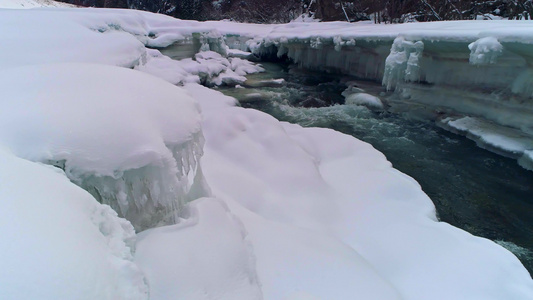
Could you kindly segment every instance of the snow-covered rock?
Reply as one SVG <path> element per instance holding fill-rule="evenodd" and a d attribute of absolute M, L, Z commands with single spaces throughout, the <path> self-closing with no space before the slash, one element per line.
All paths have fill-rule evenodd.
<path fill-rule="evenodd" d="M 366 106 L 370 108 L 382 109 L 383 108 L 383 104 L 381 100 L 377 97 L 366 93 L 355 93 L 348 95 L 345 99 L 345 104 L 348 105 L 359 105 Z"/>
<path fill-rule="evenodd" d="M 92 193 L 98 200 L 110 205 L 139 229 L 150 227 L 162 222 L 174 222 L 195 181 L 199 182 L 198 161 L 202 153 L 203 139 L 200 124 L 200 115 L 196 102 L 179 88 L 157 78 L 135 71 L 112 66 L 85 64 L 50 64 L 46 65 L 28 66 L 0 71 L 0 104 L 3 108 L 0 112 L 0 144 L 9 148 L 15 155 L 32 161 L 55 165 L 63 168 L 69 178 Z"/>
<path fill-rule="evenodd" d="M 385 69 L 382 83 L 389 90 L 397 86 L 397 84 L 406 81 L 418 81 L 420 78 L 420 69 L 419 62 L 425 45 L 420 41 L 415 42 L 407 41 L 403 37 L 399 37 L 394 40 L 390 53 L 387 57 L 385 63 Z"/>

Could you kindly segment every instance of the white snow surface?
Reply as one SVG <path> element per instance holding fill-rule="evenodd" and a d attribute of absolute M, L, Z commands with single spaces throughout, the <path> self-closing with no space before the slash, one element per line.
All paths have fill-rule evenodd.
<path fill-rule="evenodd" d="M 18 67 L 0 71 L 0 105 L 5 108 L 0 111 L 0 142 L 17 156 L 33 161 L 62 166 L 71 180 L 86 188 L 104 202 L 111 205 L 140 229 L 159 223 L 163 219 L 173 222 L 189 191 L 197 172 L 197 161 L 201 155 L 203 139 L 200 124 L 200 114 L 196 102 L 180 89 L 162 80 L 140 72 L 112 66 L 74 63 L 64 63 Z"/>
<path fill-rule="evenodd" d="M 148 289 L 141 271 L 137 265 L 133 263 L 132 251 L 135 241 L 135 233 L 129 221 L 118 218 L 116 213 L 109 206 L 100 204 L 88 193 L 70 182 L 62 171 L 53 167 L 30 162 L 15 156 L 4 149 L 0 149 L 0 298 L 5 300 L 34 299 L 133 299 L 137 300 L 148 299 Z"/>
<path fill-rule="evenodd" d="M 0 8 L 23 9 L 33 8 L 50 7 L 76 7 L 76 6 L 66 3 L 50 0 L 3 0 L 0 4 Z"/>
<path fill-rule="evenodd" d="M 488 22 L 464 21 L 426 22 L 382 25 L 371 22 L 358 22 L 354 23 L 340 22 L 296 22 L 285 24 L 262 25 L 258 24 L 245 24 L 233 22 L 206 22 L 206 24 L 213 24 L 222 34 L 236 34 L 262 38 L 267 42 L 287 42 L 301 40 L 309 40 L 317 38 L 322 38 L 330 42 L 336 37 L 340 37 L 342 41 L 348 41 L 353 38 L 359 40 L 388 40 L 393 41 L 396 37 L 401 36 L 408 40 L 428 40 L 438 41 L 473 42 L 480 38 L 489 36 L 497 38 L 501 42 L 513 42 L 529 44 L 533 42 L 533 34 L 531 30 L 532 21 L 493 20 Z"/>
<path fill-rule="evenodd" d="M 531 278 L 512 254 L 488 240 L 475 237 L 450 225 L 436 221 L 434 206 L 415 181 L 392 168 L 383 156 L 369 145 L 345 135 L 327 129 L 307 128 L 280 122 L 263 113 L 231 106 L 228 98 L 197 85 L 187 85 L 186 89 L 199 99 L 205 119 L 203 125 L 206 142 L 205 154 L 202 160 L 203 170 L 215 196 L 225 201 L 231 212 L 241 220 L 250 240 L 256 261 L 256 269 L 265 299 L 345 299 L 347 295 L 358 295 L 365 299 L 528 299 L 533 293 Z M 228 102 L 225 108 L 220 102 Z"/>
<path fill-rule="evenodd" d="M 530 22 L 459 22 L 394 25 L 294 23 L 283 25 L 246 25 L 229 22 L 193 22 L 137 11 L 94 9 L 39 9 L 31 10 L 0 10 L 0 87 L 0 239 L 0 299 L 145 299 L 148 284 L 150 299 L 410 299 L 414 300 L 533 299 L 533 280 L 515 256 L 497 244 L 437 221 L 433 204 L 413 179 L 395 170 L 382 154 L 366 143 L 334 131 L 282 123 L 261 112 L 237 107 L 234 99 L 194 83 L 206 72 L 211 79 L 236 83 L 235 79 L 259 68 L 238 58 L 227 59 L 220 33 L 238 33 L 255 39 L 244 45 L 263 45 L 313 36 L 314 51 L 335 39 L 343 47 L 355 44 L 355 38 L 395 40 L 401 32 L 416 50 L 397 49 L 400 71 L 410 80 L 420 37 L 471 43 L 488 34 L 500 41 L 530 42 Z M 113 208 L 144 229 L 158 225 L 170 212 L 158 209 L 157 203 L 172 203 L 182 207 L 173 224 L 140 232 L 134 253 L 132 225 L 69 181 L 59 169 L 41 163 L 63 166 L 69 179 L 97 196 L 103 194 L 117 202 Z M 149 49 L 190 42 L 195 32 L 201 35 L 203 52 L 176 64 L 157 51 Z"/>

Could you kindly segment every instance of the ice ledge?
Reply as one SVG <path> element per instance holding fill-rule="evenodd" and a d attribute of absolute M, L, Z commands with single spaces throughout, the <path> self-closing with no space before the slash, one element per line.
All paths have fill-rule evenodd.
<path fill-rule="evenodd" d="M 517 159 L 520 165 L 525 168 L 533 171 L 533 136 L 528 135 L 517 129 L 503 126 L 478 118 L 468 117 L 448 117 L 440 120 L 438 124 L 445 129 L 457 133 L 464 135 L 468 138 L 475 141 L 479 147 L 483 148 L 501 155 Z"/>
<path fill-rule="evenodd" d="M 175 222 L 190 192 L 199 197 L 209 194 L 198 163 L 203 153 L 203 138 L 198 104 L 180 88 L 152 76 L 124 68 L 101 65 L 67 63 L 23 67 L 0 71 L 0 103 L 4 109 L 0 113 L 0 146 L 5 146 L 17 156 L 33 161 L 51 164 L 63 168 L 71 181 L 88 190 L 100 201 L 113 207 L 122 217 L 126 217 L 138 230 Z"/>

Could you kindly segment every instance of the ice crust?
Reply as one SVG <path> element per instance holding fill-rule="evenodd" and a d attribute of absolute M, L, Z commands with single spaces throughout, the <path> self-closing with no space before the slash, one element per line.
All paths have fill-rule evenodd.
<path fill-rule="evenodd" d="M 447 76 L 452 84 L 497 82 L 506 87 L 516 80 L 515 70 L 524 71 L 530 22 L 497 23 L 489 30 L 484 23 L 460 22 L 383 26 L 335 22 L 330 24 L 243 25 L 230 22 L 192 22 L 137 11 L 96 9 L 0 11 L 0 33 L 4 39 L 0 48 L 0 159 L 0 287 L 1 299 L 206 299 L 347 299 L 443 299 L 525 300 L 533 297 L 533 280 L 514 255 L 494 243 L 437 221 L 433 204 L 414 180 L 395 170 L 383 155 L 367 144 L 334 131 L 282 123 L 261 112 L 236 107 L 236 100 L 197 84 L 237 84 L 246 73 L 260 71 L 259 67 L 230 54 L 224 44 L 258 54 L 286 55 L 307 67 L 326 67 L 380 81 L 394 40 L 397 46 L 391 60 L 396 63 L 394 82 L 404 90 L 419 79 L 441 84 Z M 495 64 L 470 65 L 468 44 L 480 39 L 485 31 L 506 48 Z M 427 66 L 443 69 L 451 57 L 459 69 L 450 75 L 429 74 Z M 136 235 L 130 222 L 118 217 L 113 210 L 95 199 L 108 203 L 140 230 L 169 222 L 178 224 L 146 230 Z M 165 50 L 182 48 L 192 55 L 179 61 L 170 60 Z M 484 76 L 462 83 L 460 72 L 472 67 Z M 505 104 L 528 115 L 526 101 Z M 504 62 L 500 78 L 486 73 Z M 524 74 L 514 93 L 522 93 L 528 80 Z M 434 51 L 441 46 L 450 47 L 450 56 Z M 350 89 L 350 93 L 369 100 L 364 91 Z M 527 117 L 522 117 L 518 122 L 527 129 Z M 531 151 L 524 148 L 523 156 L 531 159 Z M 454 53 L 459 46 L 460 58 Z"/>

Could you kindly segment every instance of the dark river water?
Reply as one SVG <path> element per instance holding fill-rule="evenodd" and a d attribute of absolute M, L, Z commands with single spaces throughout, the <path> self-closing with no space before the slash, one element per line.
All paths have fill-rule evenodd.
<path fill-rule="evenodd" d="M 348 134 L 371 144 L 385 155 L 395 168 L 409 175 L 419 182 L 423 189 L 435 203 L 440 220 L 461 228 L 473 234 L 491 239 L 513 252 L 533 275 L 533 172 L 521 168 L 516 161 L 492 153 L 480 148 L 472 141 L 439 128 L 434 121 L 436 114 L 429 109 L 410 104 L 395 104 L 385 110 L 371 110 L 361 106 L 341 105 L 344 101 L 341 93 L 346 87 L 346 81 L 355 79 L 322 73 L 312 72 L 277 64 L 262 64 L 268 71 L 258 74 L 250 75 L 244 88 L 220 88 L 224 93 L 238 99 L 243 107 L 258 109 L 275 117 L 280 120 L 299 124 L 305 127 L 326 127 Z M 387 98 L 380 84 L 360 81 L 355 83 L 368 93 Z M 267 81 L 273 78 L 284 78 L 284 83 Z"/>

